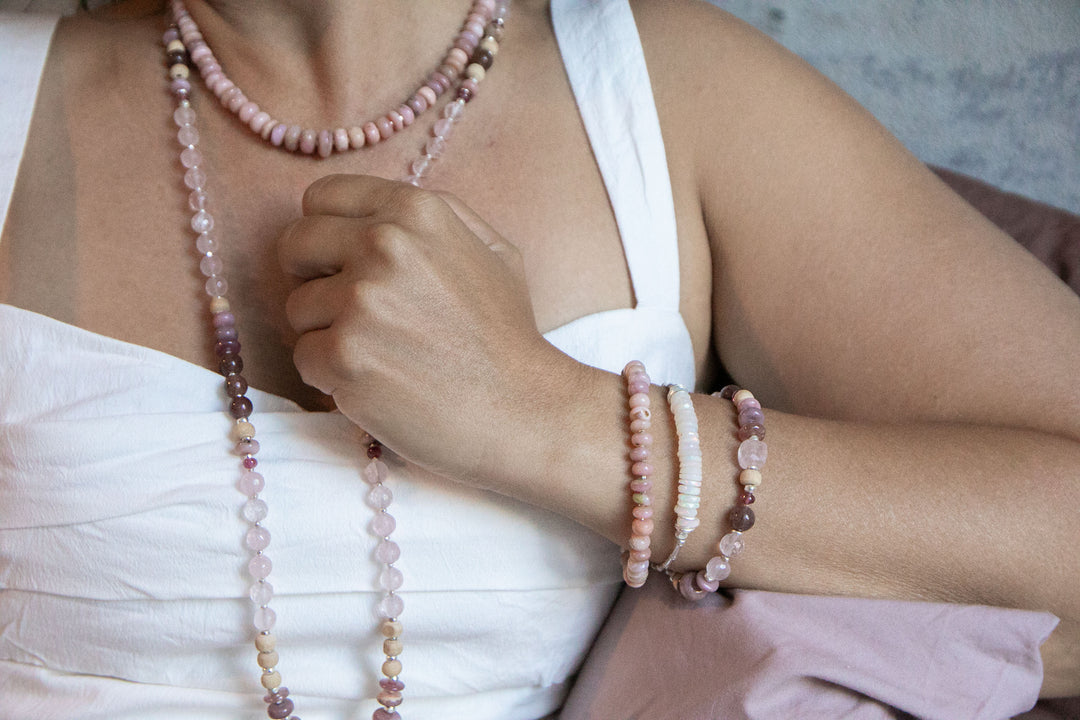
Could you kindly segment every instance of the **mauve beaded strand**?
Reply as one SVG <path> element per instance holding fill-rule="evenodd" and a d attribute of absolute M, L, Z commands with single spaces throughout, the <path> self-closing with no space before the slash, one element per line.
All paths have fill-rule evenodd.
<path fill-rule="evenodd" d="M 163 34 L 171 91 L 177 102 L 173 117 L 176 124 L 185 184 L 189 189 L 190 226 L 195 233 L 201 271 L 206 277 L 204 289 L 209 297 L 216 352 L 229 403 L 228 410 L 235 423 L 232 432 L 236 453 L 242 458 L 238 488 L 247 498 L 240 512 L 249 525 L 243 541 L 252 554 L 247 567 L 252 583 L 248 592 L 255 607 L 253 618 L 258 665 L 262 668 L 261 684 L 266 688 L 267 715 L 273 720 L 302 720 L 293 714 L 294 704 L 277 668 L 279 661 L 273 629 L 277 617 L 270 605 L 274 591 L 268 579 L 273 566 L 265 551 L 272 536 L 261 524 L 269 510 L 259 495 L 266 485 L 263 475 L 256 471 L 259 446 L 250 418 L 253 408 L 246 389 L 236 319 L 225 296 L 228 289 L 214 229 L 214 217 L 207 211 L 208 198 L 194 110 L 189 99 L 191 95 L 189 46 L 193 55 L 214 58 L 191 20 L 181 22 L 186 13 L 178 0 L 172 4 L 178 23 Z M 397 591 L 403 584 L 403 574 L 394 564 L 400 557 L 400 547 L 390 539 L 397 522 L 387 511 L 394 497 L 385 482 L 389 477 L 379 441 L 367 436 L 367 463 L 362 474 L 369 484 L 368 503 L 377 511 L 368 529 L 379 540 L 374 555 L 381 566 L 377 582 L 384 594 L 377 606 L 385 656 L 376 700 L 381 706 L 373 712 L 372 720 L 402 720 L 397 708 L 402 704 L 405 685 L 400 679 L 403 626 L 399 619 L 405 605 Z M 465 104 L 473 99 L 498 50 L 510 0 L 477 0 L 453 51 L 454 67 L 467 49 L 472 55 L 454 100 L 443 109 L 442 118 L 435 123 L 422 155 L 412 163 L 406 180 L 417 186 L 432 162 L 442 154 L 452 127 L 462 116 Z M 340 129 L 334 133 L 336 150 L 348 149 L 338 142 Z M 318 145 L 321 156 L 325 148 L 321 132 Z M 417 92 L 426 103 L 429 95 L 421 90 Z"/>
<path fill-rule="evenodd" d="M 501 33 L 491 33 L 490 22 L 505 16 L 505 3 L 498 0 L 474 0 L 462 27 L 442 61 L 419 87 L 397 107 L 371 120 L 354 125 L 316 130 L 275 118 L 250 99 L 226 74 L 181 0 L 172 0 L 170 7 L 180 36 L 167 44 L 167 52 L 187 51 L 207 86 L 227 109 L 254 133 L 273 146 L 325 158 L 333 153 L 373 146 L 390 138 L 413 123 L 418 117 L 436 104 L 439 97 L 460 81 L 460 87 L 470 86 L 472 94 L 496 54 Z M 175 79 L 188 82 L 190 72 L 189 63 L 171 63 L 170 72 Z M 498 14 L 501 6 L 503 15 Z"/>

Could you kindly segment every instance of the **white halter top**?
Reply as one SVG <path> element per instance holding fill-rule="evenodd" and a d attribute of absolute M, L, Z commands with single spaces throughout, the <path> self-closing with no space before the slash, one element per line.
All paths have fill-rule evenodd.
<path fill-rule="evenodd" d="M 88 332 L 21 309 L 0 305 L 0 718 L 150 720 L 265 718 L 251 640 L 236 458 L 230 454 L 220 379 L 215 373 L 162 353 Z M 406 718 L 532 720 L 556 711 L 621 582 L 616 547 L 568 520 L 498 496 L 448 484 L 398 460 L 391 468 L 404 576 Z M 269 517 L 283 674 L 304 720 L 370 718 L 382 655 L 374 632 L 375 576 L 356 429 L 339 414 L 306 413 L 288 400 L 253 390 Z M 581 361 L 617 373 L 628 359 L 642 358 L 656 381 L 694 385 L 694 363 L 689 334 L 679 313 L 679 273 L 674 209 L 661 134 L 639 38 L 626 0 L 555 0 L 551 11 L 564 60 L 620 229 L 636 298 L 636 307 L 588 315 L 548 333 L 548 340 Z M 0 126 L 16 129 L 0 135 L 0 213 L 6 210 L 54 20 L 9 15 L 0 26 Z"/>

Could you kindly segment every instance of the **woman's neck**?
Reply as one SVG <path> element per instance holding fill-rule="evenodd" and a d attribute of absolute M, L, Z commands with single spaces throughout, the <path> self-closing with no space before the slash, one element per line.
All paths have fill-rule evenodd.
<path fill-rule="evenodd" d="M 295 117 L 298 122 L 330 126 L 350 118 L 366 118 L 404 100 L 403 94 L 422 81 L 443 57 L 470 8 L 470 0 L 262 0 L 256 4 L 243 0 L 187 0 L 187 8 L 229 76 L 252 98 L 283 116 Z"/>

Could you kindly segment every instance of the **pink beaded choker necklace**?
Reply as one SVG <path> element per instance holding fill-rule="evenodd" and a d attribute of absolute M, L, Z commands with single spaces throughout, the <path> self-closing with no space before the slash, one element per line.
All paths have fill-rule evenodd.
<path fill-rule="evenodd" d="M 223 105 L 254 133 L 273 146 L 324 158 L 334 153 L 374 146 L 409 126 L 426 111 L 436 105 L 438 98 L 458 82 L 458 96 L 464 95 L 467 102 L 474 94 L 497 53 L 503 30 L 502 24 L 491 24 L 495 11 L 496 1 L 474 2 L 462 27 L 442 61 L 420 86 L 398 107 L 367 121 L 331 129 L 315 129 L 277 119 L 251 100 L 227 75 L 198 30 L 182 2 L 173 0 L 173 15 L 181 34 L 179 38 L 166 42 L 166 49 L 170 59 L 170 73 L 176 86 L 188 86 L 190 71 L 189 62 L 173 62 L 173 58 L 185 55 L 198 69 L 207 88 L 215 94 Z"/>
<path fill-rule="evenodd" d="M 251 419 L 253 408 L 243 370 L 236 318 L 225 295 L 228 289 L 208 201 L 204 159 L 197 147 L 199 136 L 191 100 L 190 63 L 196 63 L 208 87 L 242 121 L 276 147 L 326 157 L 334 151 L 370 147 L 412 124 L 418 115 L 436 104 L 438 97 L 458 82 L 454 99 L 445 105 L 419 156 L 410 165 L 405 180 L 416 186 L 442 152 L 452 129 L 476 93 L 497 52 L 510 0 L 474 0 L 464 25 L 443 63 L 401 107 L 360 126 L 317 131 L 279 122 L 255 105 L 227 78 L 181 0 L 171 0 L 174 23 L 164 34 L 171 92 L 177 102 L 174 112 L 185 184 L 189 189 L 190 227 L 194 231 L 212 319 L 213 335 L 231 417 L 236 421 L 231 433 L 241 465 L 237 486 L 246 498 L 240 513 L 249 524 L 243 543 L 252 553 L 248 564 L 258 666 L 262 669 L 261 683 L 266 690 L 267 715 L 273 720 L 299 720 L 278 668 L 280 660 L 272 632 L 277 616 L 270 606 L 274 591 L 268 579 L 273 565 L 265 552 L 272 536 L 261 523 L 268 515 L 268 504 L 259 497 L 266 480 L 257 470 L 259 446 Z M 380 567 L 378 584 L 383 595 L 377 607 L 385 657 L 372 720 L 401 720 L 404 684 L 400 677 L 404 602 L 397 592 L 403 584 L 402 572 L 394 565 L 400 557 L 400 547 L 389 538 L 397 523 L 388 510 L 394 497 L 387 484 L 388 468 L 380 459 L 384 448 L 368 435 L 366 452 L 368 463 L 361 473 L 370 486 L 367 502 L 376 512 L 368 528 L 377 541 L 373 555 Z"/>

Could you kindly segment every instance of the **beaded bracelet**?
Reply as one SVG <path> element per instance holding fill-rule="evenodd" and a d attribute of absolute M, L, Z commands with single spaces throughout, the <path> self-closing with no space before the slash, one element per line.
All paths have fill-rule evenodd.
<path fill-rule="evenodd" d="M 702 479 L 702 457 L 699 440 L 697 418 L 690 395 L 681 385 L 668 385 L 668 401 L 673 416 L 678 442 L 677 454 L 679 463 L 678 478 L 678 493 L 675 508 L 675 545 L 671 553 L 664 562 L 656 566 L 657 570 L 666 572 L 675 560 L 690 534 L 701 523 L 696 514 L 699 508 Z"/>
<path fill-rule="evenodd" d="M 725 534 L 718 543 L 718 554 L 709 560 L 704 569 L 687 573 L 674 580 L 679 591 L 685 598 L 696 601 L 717 590 L 720 582 L 728 577 L 731 571 L 730 560 L 744 550 L 743 534 L 755 524 L 755 514 L 749 506 L 755 501 L 754 492 L 761 482 L 761 471 L 767 456 L 767 446 L 765 442 L 764 416 L 760 404 L 748 390 L 729 385 L 713 396 L 732 400 L 738 414 L 738 437 L 741 442 L 737 454 L 740 470 L 738 481 L 742 489 L 736 504 L 729 513 L 728 520 L 732 530 Z"/>
<path fill-rule="evenodd" d="M 630 487 L 634 504 L 628 554 L 624 560 L 623 573 L 624 580 L 629 587 L 640 588 L 647 580 L 651 555 L 651 535 L 654 529 L 652 501 L 649 494 L 652 484 L 649 478 L 654 470 L 648 462 L 653 438 L 649 432 L 651 426 L 650 393 L 651 381 L 642 362 L 634 360 L 626 365 L 622 373 L 627 381 L 630 441 L 631 480 Z"/>

